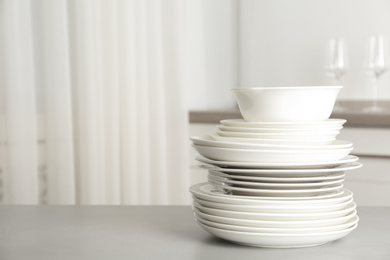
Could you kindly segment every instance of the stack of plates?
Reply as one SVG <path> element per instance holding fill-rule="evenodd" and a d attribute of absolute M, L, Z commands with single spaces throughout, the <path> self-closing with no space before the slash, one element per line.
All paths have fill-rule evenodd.
<path fill-rule="evenodd" d="M 193 209 L 196 220 L 203 229 L 216 236 L 236 243 L 253 246 L 282 248 L 315 246 L 342 238 L 356 228 L 359 220 L 351 191 L 344 188 L 345 172 L 362 167 L 357 157 L 350 154 L 353 148 L 352 142 L 335 139 L 346 120 L 340 119 L 330 119 L 314 122 L 252 122 L 236 119 L 234 120 L 222 120 L 215 132 L 207 136 L 192 137 L 193 146 L 201 156 L 195 157 L 200 163 L 200 167 L 208 170 L 208 182 L 194 185 L 189 189 L 193 195 Z"/>

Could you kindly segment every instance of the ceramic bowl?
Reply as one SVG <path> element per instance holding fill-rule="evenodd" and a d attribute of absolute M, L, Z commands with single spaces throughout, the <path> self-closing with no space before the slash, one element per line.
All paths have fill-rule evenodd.
<path fill-rule="evenodd" d="M 241 114 L 246 121 L 263 122 L 270 122 L 313 121 L 318 121 L 327 120 L 331 114 L 338 94 L 343 86 L 288 86 L 284 87 L 270 87 L 248 88 L 240 88 L 232 89 L 239 107 Z"/>

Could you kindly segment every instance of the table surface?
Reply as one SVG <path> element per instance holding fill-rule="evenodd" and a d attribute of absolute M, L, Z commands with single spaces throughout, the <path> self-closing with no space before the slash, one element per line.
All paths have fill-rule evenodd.
<path fill-rule="evenodd" d="M 191 208 L 187 206 L 1 206 L 0 213 L 0 260 L 16 259 L 20 260 L 27 259 L 31 260 L 38 259 L 43 260 L 80 259 L 110 259 L 114 260 L 127 259 L 226 259 L 328 259 L 390 259 L 390 207 L 358 207 L 358 214 L 360 219 L 358 228 L 342 239 L 320 246 L 307 248 L 289 249 L 274 249 L 250 247 L 234 244 L 215 237 L 203 230 L 194 220 Z"/>

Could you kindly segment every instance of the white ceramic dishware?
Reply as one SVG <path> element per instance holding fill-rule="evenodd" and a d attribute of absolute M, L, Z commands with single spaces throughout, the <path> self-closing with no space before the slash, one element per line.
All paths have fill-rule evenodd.
<path fill-rule="evenodd" d="M 319 187 L 326 187 L 330 185 L 341 184 L 345 179 L 328 180 L 312 182 L 262 182 L 249 180 L 239 180 L 223 177 L 209 173 L 208 178 L 210 181 L 214 181 L 222 183 L 228 185 L 232 185 L 235 187 L 249 188 L 272 189 L 309 189 Z"/>
<path fill-rule="evenodd" d="M 278 220 L 282 221 L 301 220 L 312 220 L 332 218 L 339 217 L 347 215 L 357 208 L 355 203 L 351 203 L 340 210 L 320 212 L 300 213 L 280 213 L 256 212 L 246 212 L 240 211 L 224 210 L 206 207 L 202 206 L 196 202 L 193 202 L 193 206 L 202 212 L 213 215 L 217 216 L 233 218 L 241 219 L 262 220 L 271 220 L 273 221 Z"/>
<path fill-rule="evenodd" d="M 332 128 L 321 129 L 315 128 L 302 129 L 278 128 L 257 128 L 243 127 L 231 126 L 217 125 L 217 128 L 222 131 L 235 132 L 253 133 L 266 134 L 297 134 L 301 135 L 310 134 L 308 135 L 315 134 L 317 135 L 322 134 L 330 134 L 336 131 L 339 131 L 344 127 L 340 126 Z"/>
<path fill-rule="evenodd" d="M 358 223 L 359 217 L 356 215 L 350 219 L 346 222 L 341 224 L 326 226 L 319 227 L 293 228 L 269 227 L 256 227 L 236 225 L 226 224 L 207 220 L 203 218 L 200 214 L 194 213 L 196 220 L 206 225 L 217 228 L 222 229 L 235 231 L 246 232 L 271 233 L 284 233 L 295 234 L 310 233 L 327 232 L 347 229 L 348 228 Z"/>
<path fill-rule="evenodd" d="M 240 88 L 232 89 L 242 115 L 245 120 L 259 122 L 266 121 L 273 121 L 275 122 L 282 121 L 286 122 L 291 121 L 316 121 L 327 120 L 331 114 L 335 103 L 336 97 L 343 86 L 288 86 L 284 87 L 270 87 L 248 88 Z"/>
<path fill-rule="evenodd" d="M 277 150 L 317 150 L 334 149 L 338 149 L 349 148 L 353 146 L 352 142 L 341 140 L 336 140 L 329 144 L 323 145 L 306 145 L 298 144 L 300 145 L 277 144 L 265 144 L 249 143 L 245 143 L 222 141 L 216 141 L 213 137 L 209 135 L 210 136 L 194 136 L 189 139 L 196 145 L 208 146 L 225 148 L 246 149 L 259 149 L 270 150 L 268 149 Z"/>
<path fill-rule="evenodd" d="M 315 220 L 289 220 L 285 221 L 271 220 L 255 220 L 241 219 L 225 217 L 217 216 L 205 213 L 200 211 L 194 207 L 192 207 L 194 213 L 200 216 L 204 219 L 218 223 L 232 225 L 252 227 L 267 228 L 315 228 L 326 227 L 343 224 L 352 220 L 357 214 L 356 210 L 351 211 L 350 213 L 344 216 L 332 218 L 319 219 Z"/>
<path fill-rule="evenodd" d="M 198 183 L 200 184 L 195 184 L 190 187 L 190 191 L 192 194 L 194 196 L 201 199 L 220 203 L 235 204 L 245 205 L 264 206 L 277 206 L 296 207 L 300 208 L 305 207 L 310 207 L 312 206 L 317 207 L 320 205 L 335 204 L 345 202 L 353 197 L 353 193 L 347 189 L 343 189 L 335 193 L 329 193 L 332 195 L 320 195 L 308 197 L 296 197 L 298 198 L 289 197 L 285 198 L 281 197 L 261 197 L 243 196 L 228 194 L 224 193 L 223 189 L 221 189 L 209 183 Z"/>
<path fill-rule="evenodd" d="M 213 184 L 215 186 L 223 189 L 230 192 L 235 195 L 252 196 L 263 196 L 286 197 L 293 197 L 291 198 L 310 196 L 314 196 L 318 194 L 322 194 L 339 190 L 343 187 L 343 184 L 339 184 L 328 186 L 323 187 L 303 188 L 299 188 L 271 189 L 251 187 L 246 187 L 240 186 L 240 187 L 228 185 L 226 183 L 209 179 L 209 183 Z"/>
<path fill-rule="evenodd" d="M 264 139 L 266 138 L 260 139 L 259 138 L 233 137 L 221 136 L 217 133 L 213 133 L 210 135 L 214 140 L 219 141 L 221 141 L 235 143 L 244 143 L 255 144 L 282 145 L 297 145 L 301 146 L 306 145 L 310 146 L 317 145 L 326 145 L 330 144 L 336 140 L 336 137 L 332 137 L 319 139 L 307 139 L 309 138 L 301 139 L 268 139 L 270 138 Z"/>
<path fill-rule="evenodd" d="M 297 122 L 288 122 L 284 121 L 280 122 L 253 122 L 247 121 L 243 119 L 229 119 L 221 120 L 220 123 L 225 126 L 243 127 L 248 128 L 276 128 L 280 129 L 283 128 L 291 129 L 308 130 L 320 129 L 320 130 L 332 128 L 337 128 L 343 126 L 346 121 L 345 119 L 330 118 L 330 119 L 319 121 Z"/>
<path fill-rule="evenodd" d="M 312 162 L 254 162 L 241 162 L 220 160 L 216 160 L 210 159 L 202 156 L 198 156 L 194 159 L 201 162 L 219 166 L 222 167 L 245 168 L 254 168 L 258 169 L 260 168 L 267 169 L 265 168 L 274 169 L 272 168 L 281 169 L 313 169 L 334 167 L 340 165 L 348 163 L 355 162 L 359 159 L 357 156 L 349 155 L 339 160 L 322 161 Z"/>
<path fill-rule="evenodd" d="M 219 136 L 237 138 L 265 139 L 278 140 L 293 140 L 322 141 L 331 139 L 335 140 L 340 131 L 332 131 L 321 133 L 322 132 L 316 133 L 317 132 L 309 133 L 271 133 L 257 133 L 237 132 L 217 130 L 216 132 Z"/>
<path fill-rule="evenodd" d="M 288 234 L 290 233 L 265 233 L 247 232 L 243 232 L 221 229 L 215 228 L 198 222 L 201 227 L 211 234 L 223 239 L 240 244 L 250 246 L 259 247 L 282 248 L 286 248 L 309 247 L 324 244 L 341 238 L 347 235 L 356 228 L 358 224 L 356 224 L 349 228 L 341 230 L 335 231 L 312 233 Z"/>
<path fill-rule="evenodd" d="M 275 150 L 253 149 L 243 149 L 227 148 L 196 145 L 192 146 L 203 156 L 209 159 L 216 160 L 236 162 L 268 163 L 296 163 L 319 162 L 323 162 L 339 160 L 346 157 L 351 152 L 353 148 L 334 149 L 318 150 Z"/>
<path fill-rule="evenodd" d="M 198 198 L 195 196 L 192 200 L 202 206 L 210 208 L 225 210 L 235 211 L 242 212 L 250 212 L 257 213 L 255 212 L 264 213 L 309 213 L 326 212 L 340 210 L 344 209 L 347 205 L 353 202 L 352 198 L 346 201 L 338 203 L 333 204 L 329 204 L 321 205 L 323 204 L 309 206 L 305 205 L 299 205 L 291 203 L 290 205 L 244 205 L 238 204 L 222 203 L 205 200 Z"/>
<path fill-rule="evenodd" d="M 209 171 L 209 175 L 211 175 L 232 180 L 247 181 L 263 183 L 312 183 L 326 181 L 335 180 L 339 180 L 343 181 L 346 173 L 342 171 L 340 172 L 328 173 L 323 175 L 307 176 L 286 176 L 284 175 L 280 176 L 276 174 L 272 177 L 268 176 L 258 176 L 239 174 L 225 173 L 221 171 L 213 170 L 212 167 Z M 202 168 L 207 165 L 200 165 L 201 169 Z"/>

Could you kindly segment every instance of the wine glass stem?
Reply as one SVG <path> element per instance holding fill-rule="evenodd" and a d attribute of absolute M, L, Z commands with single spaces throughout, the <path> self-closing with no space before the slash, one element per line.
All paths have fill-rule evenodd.
<path fill-rule="evenodd" d="M 378 77 L 376 76 L 375 75 L 372 79 L 373 95 L 373 108 L 376 109 L 378 108 Z"/>

